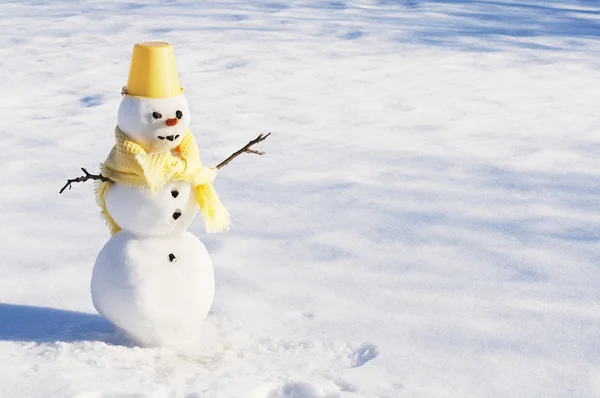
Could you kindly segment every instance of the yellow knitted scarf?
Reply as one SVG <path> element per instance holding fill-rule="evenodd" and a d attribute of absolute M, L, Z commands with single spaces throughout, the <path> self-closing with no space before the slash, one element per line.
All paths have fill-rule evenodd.
<path fill-rule="evenodd" d="M 101 174 L 116 183 L 132 186 L 145 187 L 149 188 L 153 193 L 164 187 L 168 182 L 180 180 L 188 182 L 194 187 L 195 196 L 205 223 L 207 232 L 221 232 L 227 230 L 229 226 L 230 215 L 219 199 L 211 183 L 215 176 L 217 170 L 202 167 L 199 156 L 199 152 L 194 138 L 190 131 L 186 133 L 180 145 L 171 152 L 155 153 L 148 153 L 139 145 L 131 140 L 117 127 L 115 131 L 116 143 L 105 161 L 101 166 Z M 121 229 L 108 213 L 105 202 L 105 196 L 113 182 L 100 182 L 96 187 L 96 200 L 102 211 L 102 216 L 107 223 L 113 235 Z"/>

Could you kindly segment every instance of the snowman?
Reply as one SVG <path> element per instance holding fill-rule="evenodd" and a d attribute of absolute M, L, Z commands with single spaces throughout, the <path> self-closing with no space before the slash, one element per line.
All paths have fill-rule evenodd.
<path fill-rule="evenodd" d="M 200 240 L 187 231 L 198 212 L 202 214 L 207 232 L 224 232 L 229 226 L 229 214 L 220 201 L 212 185 L 217 169 L 202 166 L 195 140 L 190 131 L 190 111 L 178 79 L 172 45 L 161 42 L 145 42 L 134 45 L 128 81 L 118 112 L 118 122 L 115 132 L 115 145 L 101 167 L 102 175 L 110 180 L 96 184 L 96 200 L 113 235 L 97 256 L 90 285 L 93 303 L 98 312 L 137 344 L 144 346 L 169 346 L 187 350 L 198 345 L 202 325 L 213 302 L 215 287 L 213 266 L 207 250 Z"/>

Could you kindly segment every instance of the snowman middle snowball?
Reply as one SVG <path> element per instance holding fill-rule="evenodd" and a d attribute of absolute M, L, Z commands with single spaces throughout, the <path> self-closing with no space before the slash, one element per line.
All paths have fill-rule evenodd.
<path fill-rule="evenodd" d="M 226 230 L 230 215 L 220 202 L 211 184 L 217 171 L 202 166 L 195 141 L 190 131 L 190 111 L 178 80 L 172 47 L 168 43 L 151 42 L 135 44 L 129 78 L 118 113 L 118 124 L 115 132 L 116 144 L 102 166 L 102 173 L 112 181 L 99 183 L 96 193 L 97 199 L 113 235 L 100 252 L 96 260 L 91 282 L 91 290 L 94 306 L 100 314 L 123 331 L 137 344 L 170 346 L 184 350 L 199 345 L 201 326 L 213 302 L 215 286 L 213 266 L 209 254 L 200 240 L 186 231 L 200 209 L 208 232 Z"/>

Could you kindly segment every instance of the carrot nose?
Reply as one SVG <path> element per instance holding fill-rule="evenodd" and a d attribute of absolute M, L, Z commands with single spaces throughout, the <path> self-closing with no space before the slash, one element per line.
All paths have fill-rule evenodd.
<path fill-rule="evenodd" d="M 166 120 L 166 124 L 169 126 L 173 126 L 177 125 L 178 121 L 178 119 L 176 118 L 171 118 Z"/>

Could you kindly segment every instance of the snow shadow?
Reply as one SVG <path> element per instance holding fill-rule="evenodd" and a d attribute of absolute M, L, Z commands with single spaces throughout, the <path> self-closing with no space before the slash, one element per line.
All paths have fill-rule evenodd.
<path fill-rule="evenodd" d="M 87 341 L 105 341 L 114 334 L 114 326 L 98 315 L 52 308 L 0 303 L 0 341 L 14 341 L 44 343 L 60 341 L 64 342 Z"/>
<path fill-rule="evenodd" d="M 55 15 L 65 18 L 91 15 L 100 20 L 126 17 L 149 22 L 139 26 L 148 34 L 170 40 L 183 35 L 195 35 L 207 31 L 274 32 L 278 34 L 288 33 L 298 37 L 311 36 L 316 38 L 333 37 L 345 41 L 359 41 L 379 36 L 382 41 L 449 47 L 459 50 L 483 52 L 504 50 L 508 47 L 532 50 L 566 50 L 585 46 L 585 39 L 600 38 L 600 6 L 597 1 L 579 0 L 548 0 L 543 2 L 503 0 L 373 0 L 369 2 L 354 0 L 303 1 L 259 0 L 253 2 L 204 0 L 195 3 L 185 2 L 155 2 L 151 4 L 108 2 L 92 7 L 87 4 L 79 6 L 63 1 L 56 1 Z M 95 95 L 89 95 L 79 100 L 83 107 L 99 106 L 104 100 Z M 57 28 L 48 34 L 60 37 L 76 33 Z M 19 6 L 37 7 L 38 1 L 20 1 Z M 119 28 L 126 29 L 124 21 Z"/>
<path fill-rule="evenodd" d="M 286 10 L 285 18 L 290 21 L 301 22 L 297 15 L 305 15 L 305 10 L 314 10 L 311 17 L 316 24 L 322 19 L 327 28 L 318 32 L 333 34 L 345 40 L 355 40 L 365 36 L 363 29 L 368 32 L 378 31 L 395 34 L 398 41 L 418 42 L 422 44 L 445 45 L 466 49 L 492 51 L 496 45 L 508 45 L 536 49 L 557 49 L 556 44 L 537 43 L 533 38 L 563 38 L 568 39 L 600 37 L 600 8 L 597 1 L 585 0 L 551 0 L 543 2 L 502 0 L 382 0 L 374 1 L 374 6 L 365 7 L 364 3 L 353 0 L 338 0 L 334 1 L 284 2 L 252 2 L 245 9 L 259 11 Z M 352 32 L 343 34 L 349 26 L 353 26 Z M 228 7 L 235 8 L 240 6 L 229 3 Z M 251 18 L 257 18 L 261 14 L 254 14 Z M 476 43 L 480 38 L 486 41 Z"/>
<path fill-rule="evenodd" d="M 366 7 L 361 2 L 348 0 L 342 1 L 291 3 L 286 7 L 286 20 L 300 22 L 295 16 L 310 9 L 324 21 L 311 17 L 316 24 L 324 24 L 319 34 L 332 35 L 344 40 L 359 40 L 372 34 L 381 34 L 394 41 L 450 47 L 460 50 L 486 52 L 511 47 L 538 50 L 558 50 L 582 46 L 578 39 L 597 39 L 600 35 L 600 8 L 598 2 L 585 0 L 530 2 L 503 0 L 380 0 L 375 2 L 375 7 Z M 545 39 L 563 39 L 549 43 Z M 253 3 L 256 8 L 260 8 L 261 3 Z"/>
<path fill-rule="evenodd" d="M 409 8 L 415 13 L 423 13 L 424 18 L 417 24 L 414 30 L 400 40 L 414 41 L 425 44 L 450 46 L 468 50 L 493 51 L 495 46 L 511 46 L 539 50 L 557 50 L 564 45 L 555 42 L 551 45 L 535 40 L 542 38 L 566 39 L 565 47 L 572 47 L 575 43 L 570 43 L 568 39 L 579 39 L 583 38 L 594 39 L 600 37 L 600 9 L 597 2 L 587 1 L 552 1 L 541 4 L 495 0 L 428 0 L 416 2 L 409 7 L 404 7 L 407 12 Z M 439 19 L 435 14 L 445 16 Z M 478 41 L 484 39 L 484 43 Z"/>

